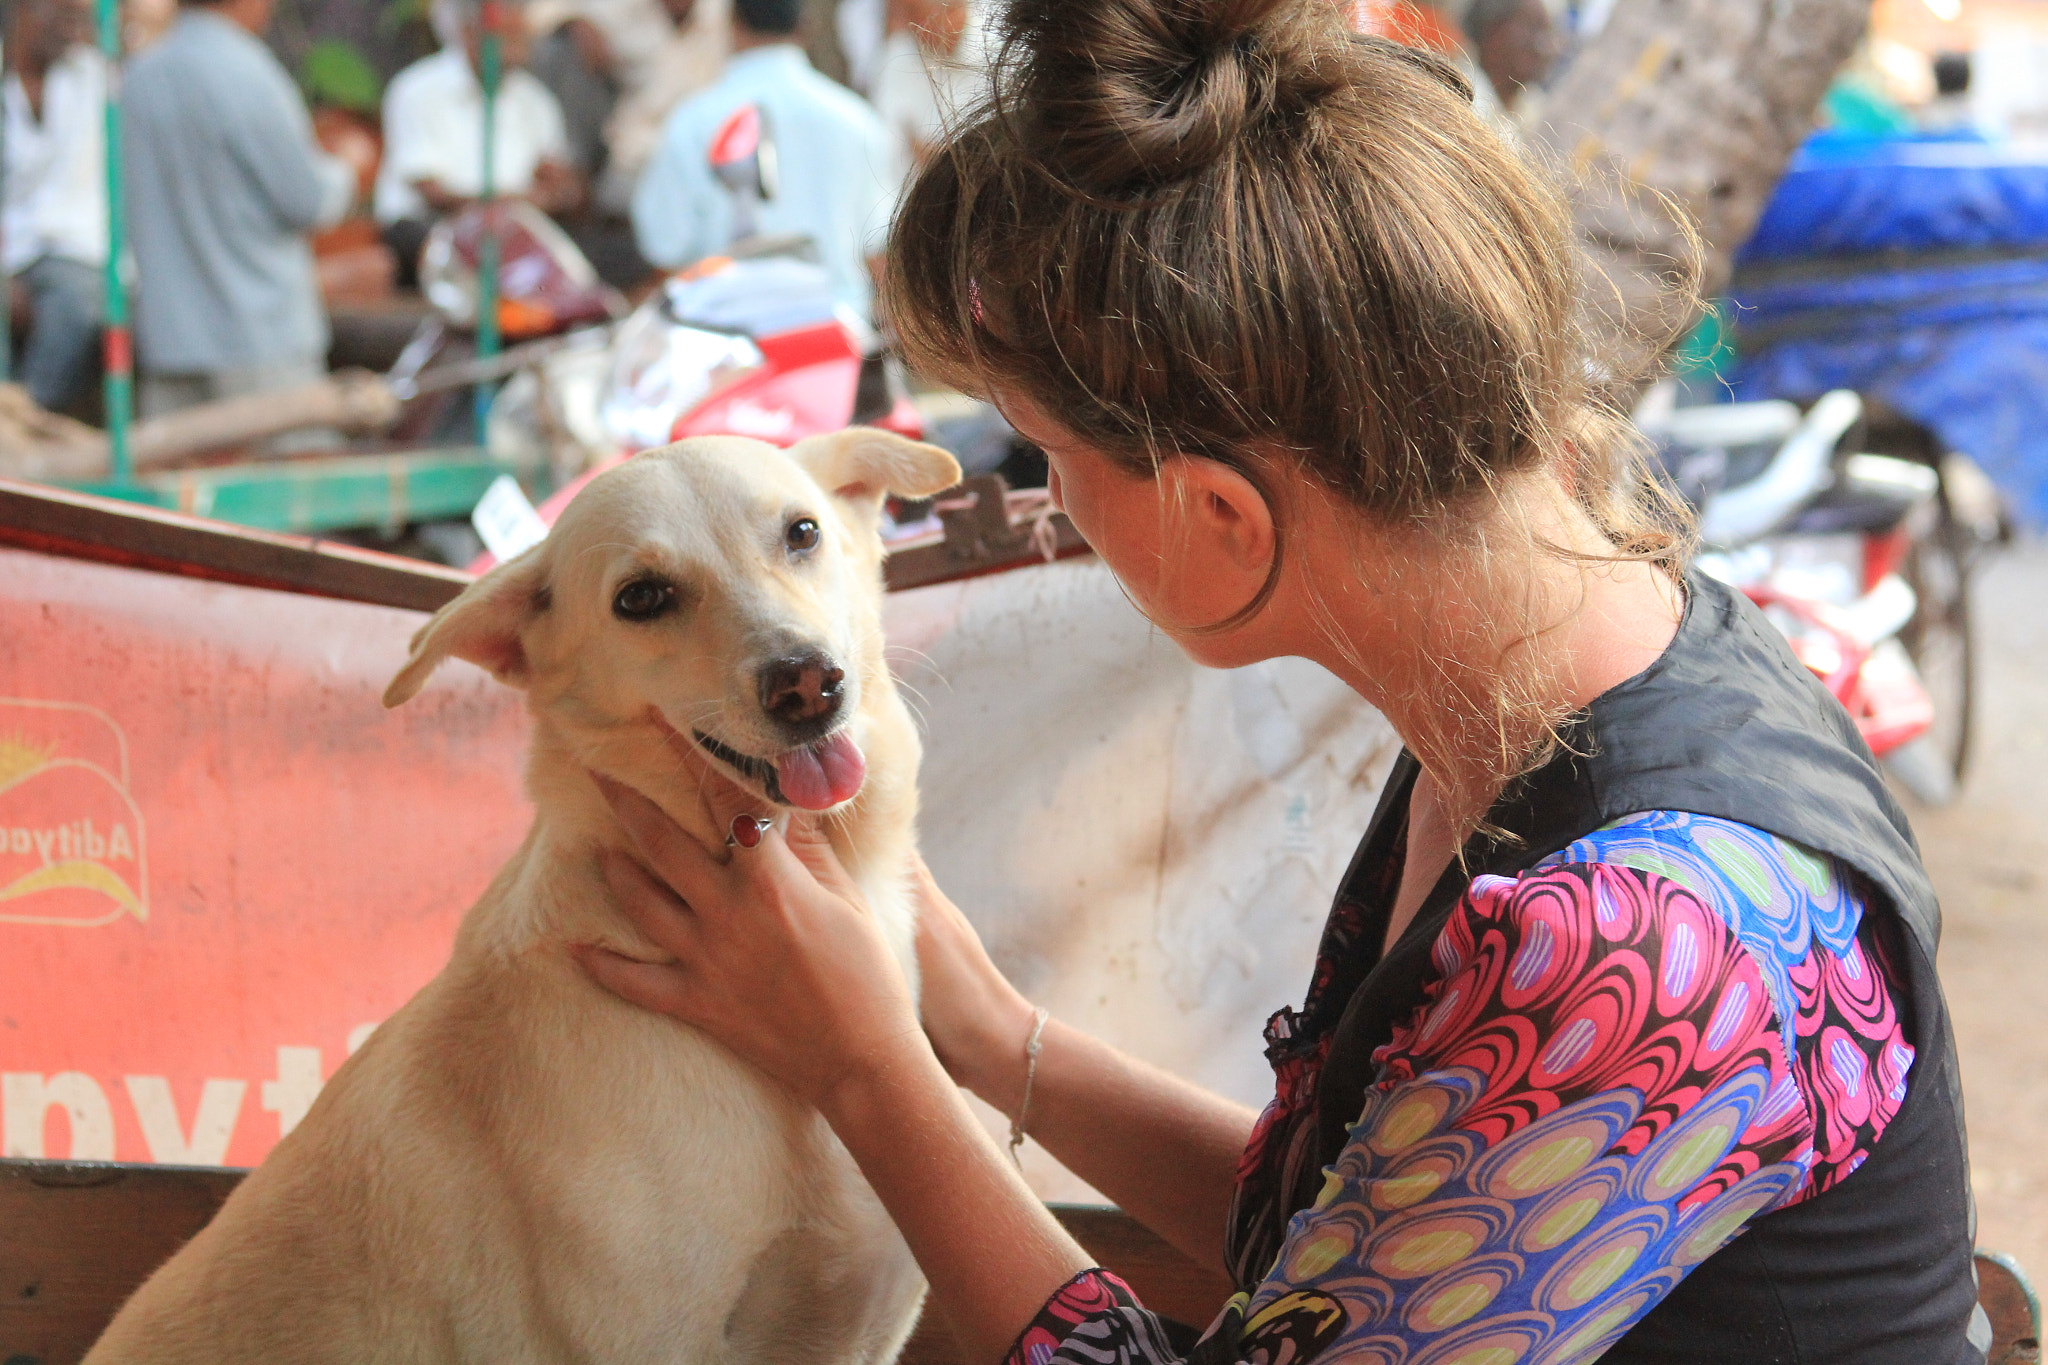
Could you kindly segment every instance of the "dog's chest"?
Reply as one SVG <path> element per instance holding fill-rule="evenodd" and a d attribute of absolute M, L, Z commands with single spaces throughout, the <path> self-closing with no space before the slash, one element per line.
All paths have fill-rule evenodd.
<path fill-rule="evenodd" d="M 707 1038 L 606 996 L 574 1037 L 536 1039 L 532 1058 L 518 1068 L 536 1085 L 516 1122 L 547 1156 L 527 1169 L 520 1238 L 532 1249 L 532 1283 L 550 1286 L 556 1314 L 577 1319 L 572 1336 L 590 1347 L 587 1358 L 684 1362 L 875 1362 L 887 1357 L 915 1317 L 923 1280 L 887 1213 L 824 1121 Z M 879 927 L 915 986 L 914 916 L 901 881 L 862 886 Z"/>

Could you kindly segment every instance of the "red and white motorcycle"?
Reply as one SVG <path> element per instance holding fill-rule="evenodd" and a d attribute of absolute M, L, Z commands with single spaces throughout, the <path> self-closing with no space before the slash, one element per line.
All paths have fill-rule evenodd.
<path fill-rule="evenodd" d="M 1805 410 L 1783 401 L 1673 407 L 1661 385 L 1637 412 L 1638 425 L 1656 442 L 1667 474 L 1699 512 L 1700 569 L 1744 591 L 1785 634 L 1796 655 L 1843 704 L 1888 772 L 1920 801 L 1937 806 L 1952 800 L 1967 769 L 1976 699 L 1969 584 L 1980 553 L 2006 533 L 2002 504 L 1987 476 L 1966 456 L 1942 451 L 1925 429 L 1894 421 L 1874 422 L 1861 396 L 1845 389 L 1828 393 Z"/>
<path fill-rule="evenodd" d="M 759 209 L 777 194 L 775 144 L 763 113 L 751 104 L 733 113 L 708 151 L 711 169 L 731 195 L 735 241 L 725 254 L 699 261 L 671 275 L 621 322 L 568 336 L 508 383 L 492 408 L 488 434 L 493 451 L 533 461 L 568 446 L 579 469 L 531 514 L 508 491 L 480 508 L 477 527 L 498 550 L 537 538 L 589 479 L 625 458 L 694 435 L 742 435 L 782 445 L 856 424 L 877 426 L 920 439 L 924 423 L 878 334 L 842 303 L 809 238 L 767 236 L 757 231 Z M 496 561 L 488 554 L 471 567 L 482 568 Z"/>

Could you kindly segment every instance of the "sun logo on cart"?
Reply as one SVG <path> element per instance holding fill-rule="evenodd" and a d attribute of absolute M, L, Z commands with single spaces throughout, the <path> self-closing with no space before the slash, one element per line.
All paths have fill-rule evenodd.
<path fill-rule="evenodd" d="M 129 915 L 140 921 L 148 919 L 146 840 L 143 818 L 130 793 L 127 737 L 112 719 L 94 708 L 68 703 L 0 697 L 0 923 L 90 927 L 112 924 Z"/>

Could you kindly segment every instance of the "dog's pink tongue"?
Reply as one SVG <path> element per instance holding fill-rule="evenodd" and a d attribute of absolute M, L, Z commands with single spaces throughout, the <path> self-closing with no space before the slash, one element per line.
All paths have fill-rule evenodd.
<path fill-rule="evenodd" d="M 842 733 L 833 737 L 815 748 L 795 750 L 781 755 L 776 761 L 778 784 L 784 797 L 796 806 L 815 811 L 825 810 L 852 798 L 861 788 L 865 775 L 865 759 L 860 749 L 849 736 Z"/>

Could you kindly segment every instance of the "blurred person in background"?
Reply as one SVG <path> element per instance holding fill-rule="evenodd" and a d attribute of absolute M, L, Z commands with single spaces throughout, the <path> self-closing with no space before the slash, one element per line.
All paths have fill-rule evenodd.
<path fill-rule="evenodd" d="M 1562 52 L 1561 34 L 1545 0 L 1474 0 L 1466 16 L 1466 29 L 1474 44 L 1477 63 L 1503 105 L 1513 110 L 1527 90 L 1541 85 L 1552 74 Z"/>
<path fill-rule="evenodd" d="M 879 113 L 897 141 L 899 162 L 908 170 L 920 163 L 941 140 L 947 123 L 975 101 L 985 83 L 991 38 L 988 29 L 993 7 L 982 0 L 891 0 L 887 12 L 887 32 L 872 96 Z"/>
<path fill-rule="evenodd" d="M 1509 123 L 1525 92 L 1541 85 L 1556 66 L 1563 50 L 1560 32 L 1545 0 L 1467 0 L 1455 10 L 1471 56 L 1468 76 L 1475 76 L 1475 104 L 1484 115 Z"/>
<path fill-rule="evenodd" d="M 530 11 L 530 26 L 536 37 L 530 68 L 561 103 L 572 151 L 591 181 L 593 206 L 602 214 L 623 216 L 629 209 L 633 187 L 651 158 L 667 115 L 684 99 L 715 82 L 723 67 L 730 39 L 729 0 L 536 0 Z"/>
<path fill-rule="evenodd" d="M 882 63 L 889 16 L 889 0 L 836 0 L 833 18 L 834 32 L 847 68 L 847 83 L 861 95 L 872 98 Z"/>
<path fill-rule="evenodd" d="M 651 40 L 638 21 L 661 13 L 659 7 L 637 4 L 611 6 L 601 0 L 595 5 L 576 4 L 573 8 L 538 4 L 528 7 L 527 20 L 532 43 L 526 67 L 555 98 L 562 118 L 571 160 L 593 179 L 605 160 L 604 128 L 621 92 L 621 36 L 594 22 L 587 12 L 595 7 L 617 12 L 630 23 L 631 39 L 625 50 L 646 52 Z"/>
<path fill-rule="evenodd" d="M 1972 81 L 1972 58 L 1965 52 L 1947 51 L 1936 54 L 1930 62 L 1935 96 L 1922 111 L 1919 120 L 1921 130 L 1931 133 L 1949 135 L 1982 131 L 1973 113 L 1970 93 Z"/>
<path fill-rule="evenodd" d="M 483 193 L 483 93 L 479 77 L 483 32 L 480 0 L 459 0 L 452 11 L 460 41 L 409 66 L 392 79 L 383 106 L 384 154 L 374 193 L 374 212 L 386 242 L 399 259 L 401 281 L 415 283 L 420 250 L 434 222 L 467 206 Z M 525 67 L 530 45 L 524 9 L 507 5 L 511 17 L 501 38 L 502 72 L 495 105 L 494 194 L 504 198 L 524 198 L 551 216 L 574 212 L 584 201 L 585 181 L 574 163 L 561 107 L 552 93 Z"/>
<path fill-rule="evenodd" d="M 100 53 L 88 44 L 89 16 L 75 0 L 20 0 L 6 24 L 5 149 L 4 265 L 13 286 L 14 315 L 26 325 L 26 340 L 14 375 L 38 405 L 54 411 L 77 399 L 90 376 L 103 312 L 103 274 L 107 251 L 104 114 L 106 67 Z"/>
<path fill-rule="evenodd" d="M 269 27 L 274 0 L 187 1 L 164 39 L 129 62 L 124 81 L 124 176 L 128 221 L 139 278 L 136 318 L 142 413 L 156 415 L 217 398 L 296 386 L 321 377 L 329 338 L 307 233 L 341 220 L 356 192 L 353 168 L 319 150 L 299 89 L 260 37 Z"/>
<path fill-rule="evenodd" d="M 814 70 L 795 36 L 802 0 L 733 0 L 733 54 L 719 82 L 675 108 L 664 129 L 660 145 L 633 198 L 632 219 L 640 251 L 652 264 L 668 270 L 725 250 L 734 238 L 730 196 L 711 171 L 708 155 L 721 126 L 744 104 L 760 108 L 778 150 L 779 182 L 775 196 L 761 207 L 757 230 L 768 235 L 804 235 L 815 240 L 822 264 L 832 273 L 842 301 L 865 317 L 870 313 L 873 286 L 870 262 L 879 252 L 900 175 L 889 133 L 874 109 L 857 95 Z"/>
<path fill-rule="evenodd" d="M 180 0 L 126 0 L 121 6 L 122 50 L 131 58 L 163 37 L 175 21 Z"/>

